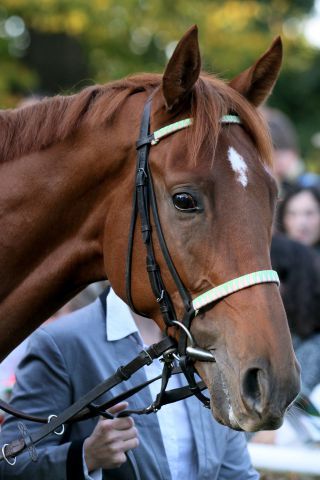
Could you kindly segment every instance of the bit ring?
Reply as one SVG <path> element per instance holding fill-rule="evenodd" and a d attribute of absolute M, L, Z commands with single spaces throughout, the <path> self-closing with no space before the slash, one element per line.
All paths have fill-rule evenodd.
<path fill-rule="evenodd" d="M 5 452 L 5 448 L 10 445 L 8 444 L 7 443 L 3 445 L 1 450 L 2 452 L 3 459 L 11 466 L 15 465 L 16 464 L 16 460 L 17 460 L 15 456 L 11 462 L 10 461 L 6 456 Z"/>

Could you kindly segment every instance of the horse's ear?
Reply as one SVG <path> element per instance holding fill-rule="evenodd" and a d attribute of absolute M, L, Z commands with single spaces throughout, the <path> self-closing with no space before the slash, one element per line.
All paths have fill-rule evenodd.
<path fill-rule="evenodd" d="M 196 25 L 195 25 L 189 29 L 178 43 L 164 73 L 162 83 L 162 90 L 167 109 L 170 110 L 184 98 L 191 90 L 198 78 L 200 73 L 201 63 L 200 53 L 198 41 L 198 30 Z"/>
<path fill-rule="evenodd" d="M 282 61 L 282 42 L 280 37 L 277 37 L 273 42 L 271 46 L 257 61 L 254 65 L 241 73 L 231 81 L 229 85 L 248 99 L 253 105 L 258 106 L 266 99 L 271 92 L 279 73 Z"/>

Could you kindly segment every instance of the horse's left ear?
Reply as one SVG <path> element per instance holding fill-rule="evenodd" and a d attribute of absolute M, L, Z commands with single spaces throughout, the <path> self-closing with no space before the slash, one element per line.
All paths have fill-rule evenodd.
<path fill-rule="evenodd" d="M 282 61 L 282 42 L 280 37 L 277 37 L 273 42 L 271 46 L 257 61 L 253 66 L 244 71 L 232 80 L 229 84 L 231 87 L 239 92 L 249 100 L 253 105 L 258 106 L 269 96 L 276 81 L 279 73 Z"/>
<path fill-rule="evenodd" d="M 198 40 L 198 30 L 196 24 L 186 32 L 177 45 L 164 73 L 162 83 L 162 90 L 167 109 L 170 110 L 176 105 L 181 102 L 190 91 L 200 75 L 201 61 Z"/>

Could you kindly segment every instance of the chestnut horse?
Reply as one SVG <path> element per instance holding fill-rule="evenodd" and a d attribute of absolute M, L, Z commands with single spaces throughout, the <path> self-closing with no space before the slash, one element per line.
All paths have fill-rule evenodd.
<path fill-rule="evenodd" d="M 268 134 L 256 108 L 269 94 L 277 78 L 282 56 L 281 40 L 277 38 L 270 48 L 255 64 L 228 83 L 200 72 L 200 57 L 196 27 L 192 27 L 179 42 L 163 75 L 139 75 L 102 86 L 92 86 L 73 96 L 49 98 L 34 105 L 0 114 L 0 152 L 1 172 L 0 187 L 1 223 L 0 344 L 1 358 L 76 293 L 92 282 L 108 278 L 117 294 L 126 301 L 125 270 L 135 171 L 136 144 L 144 103 L 152 95 L 151 132 L 183 119 L 192 118 L 192 125 L 165 137 L 150 149 L 150 163 L 161 224 L 168 248 L 182 282 L 192 298 L 227 281 L 252 272 L 270 269 L 269 251 L 272 221 L 277 192 L 272 174 L 271 147 Z M 234 428 L 252 431 L 257 429 L 278 427 L 286 409 L 299 391 L 299 374 L 278 286 L 274 283 L 263 283 L 242 289 L 208 305 L 192 322 L 191 330 L 199 346 L 214 352 L 216 363 L 197 362 L 196 367 L 209 389 L 213 414 L 217 420 Z M 134 306 L 165 328 L 150 286 L 145 266 L 145 254 L 138 221 L 134 238 L 132 265 L 132 298 Z M 155 255 L 178 316 L 182 316 L 183 304 L 161 253 L 158 240 L 154 238 Z M 241 124 L 219 122 L 227 114 L 240 117 Z"/>

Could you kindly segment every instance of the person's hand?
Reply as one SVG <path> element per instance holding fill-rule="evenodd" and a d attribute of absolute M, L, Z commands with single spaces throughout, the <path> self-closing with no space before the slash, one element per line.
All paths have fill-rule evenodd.
<path fill-rule="evenodd" d="M 106 419 L 102 417 L 99 421 L 92 433 L 84 442 L 84 457 L 89 472 L 100 468 L 105 469 L 117 468 L 126 462 L 126 457 L 125 452 L 138 446 L 139 442 L 133 419 L 129 417 L 110 419 Z M 124 410 L 128 407 L 128 402 L 122 402 L 107 410 L 114 415 Z"/>

